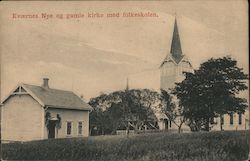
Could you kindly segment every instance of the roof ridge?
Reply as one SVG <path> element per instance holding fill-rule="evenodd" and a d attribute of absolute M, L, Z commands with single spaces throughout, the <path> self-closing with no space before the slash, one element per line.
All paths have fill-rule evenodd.
<path fill-rule="evenodd" d="M 61 91 L 70 92 L 76 94 L 74 92 L 69 90 L 65 90 L 54 88 L 47 88 L 50 90 L 56 90 Z M 43 88 L 42 86 L 30 84 L 22 83 L 23 85 L 34 86 L 38 87 Z"/>

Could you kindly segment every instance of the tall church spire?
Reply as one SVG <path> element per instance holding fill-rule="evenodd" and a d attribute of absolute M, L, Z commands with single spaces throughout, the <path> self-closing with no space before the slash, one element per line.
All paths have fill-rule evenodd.
<path fill-rule="evenodd" d="M 168 52 L 167 56 L 166 57 L 161 64 L 160 69 L 161 67 L 160 84 L 160 88 L 166 91 L 167 91 L 172 88 L 174 88 L 176 84 L 174 83 L 178 82 L 181 82 L 185 77 L 185 75 L 183 75 L 183 72 L 193 72 L 193 69 L 190 62 L 188 60 L 184 55 L 182 52 L 181 44 L 178 29 L 176 17 L 175 19 L 173 33 L 171 48 L 170 53 Z"/>
<path fill-rule="evenodd" d="M 170 52 L 173 58 L 176 62 L 176 63 L 180 63 L 179 62 L 183 57 L 181 46 L 181 44 L 178 30 L 177 21 L 175 16 L 175 18 L 174 29 L 173 34 L 171 46 L 171 50 Z"/>

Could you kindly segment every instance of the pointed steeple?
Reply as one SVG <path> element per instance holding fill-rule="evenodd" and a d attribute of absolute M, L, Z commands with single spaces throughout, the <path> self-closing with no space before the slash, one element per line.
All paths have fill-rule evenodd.
<path fill-rule="evenodd" d="M 176 17 L 175 18 L 174 29 L 173 34 L 171 46 L 171 50 L 170 52 L 172 56 L 176 63 L 180 63 L 179 62 L 183 57 L 181 46 L 181 45 L 178 29 Z"/>

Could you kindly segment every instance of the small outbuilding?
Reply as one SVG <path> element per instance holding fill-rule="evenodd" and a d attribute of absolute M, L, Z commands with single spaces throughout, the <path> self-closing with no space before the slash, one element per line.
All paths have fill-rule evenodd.
<path fill-rule="evenodd" d="M 72 92 L 63 90 L 49 88 L 48 78 L 43 78 L 43 86 L 38 86 L 26 84 L 21 84 L 16 87 L 10 94 L 7 98 L 3 100 L 1 110 L 1 136 L 3 141 L 26 141 L 53 138 L 82 137 L 87 137 L 89 134 L 89 113 L 93 108 L 82 100 L 82 99 Z"/>

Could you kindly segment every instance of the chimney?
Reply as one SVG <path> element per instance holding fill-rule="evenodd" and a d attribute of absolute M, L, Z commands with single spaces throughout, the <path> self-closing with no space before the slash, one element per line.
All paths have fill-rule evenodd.
<path fill-rule="evenodd" d="M 43 78 L 43 83 L 42 87 L 46 89 L 49 89 L 49 85 L 48 84 L 49 78 Z"/>

